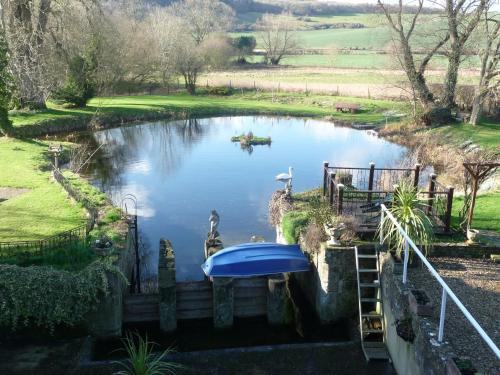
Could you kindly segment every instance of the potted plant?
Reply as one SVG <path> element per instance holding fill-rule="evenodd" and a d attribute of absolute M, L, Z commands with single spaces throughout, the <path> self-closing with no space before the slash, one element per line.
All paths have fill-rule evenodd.
<path fill-rule="evenodd" d="M 412 289 L 408 295 L 409 307 L 410 311 L 414 313 L 419 316 L 433 316 L 434 307 L 431 302 L 430 299 L 425 291 L 421 289 Z"/>
<path fill-rule="evenodd" d="M 396 186 L 393 198 L 389 206 L 388 210 L 416 245 L 422 247 L 426 256 L 428 255 L 433 237 L 433 226 L 431 220 L 427 215 L 424 209 L 426 205 L 418 198 L 418 189 L 405 180 L 400 185 Z M 384 219 L 380 222 L 377 233 L 382 233 L 384 242 L 388 244 L 388 248 L 393 256 L 395 273 L 402 272 L 402 262 L 404 258 L 405 239 L 398 229 L 395 223 L 385 214 Z M 413 253 L 410 247 L 410 254 L 409 265 L 416 264 L 413 260 Z"/>

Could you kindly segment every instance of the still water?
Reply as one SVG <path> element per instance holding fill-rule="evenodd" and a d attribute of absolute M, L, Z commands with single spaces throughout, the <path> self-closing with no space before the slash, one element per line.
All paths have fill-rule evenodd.
<path fill-rule="evenodd" d="M 212 209 L 216 209 L 220 216 L 219 230 L 225 246 L 249 241 L 252 235 L 263 236 L 266 240 L 275 241 L 275 230 L 269 226 L 267 216 L 268 201 L 274 191 L 283 185 L 273 179 L 277 174 L 288 171 L 289 165 L 294 168 L 293 190 L 300 191 L 317 187 L 322 183 L 322 164 L 325 160 L 334 165 L 366 167 L 371 160 L 381 167 L 396 166 L 406 152 L 404 148 L 379 138 L 371 132 L 338 127 L 329 122 L 282 117 L 242 116 L 179 121 L 154 122 L 94 132 L 92 141 L 101 145 L 100 155 L 92 165 L 89 173 L 95 184 L 106 192 L 118 206 L 126 193 L 137 196 L 142 258 L 142 278 L 154 278 L 156 274 L 159 238 L 167 238 L 172 242 L 176 256 L 177 281 L 202 280 L 203 244 L 209 229 L 208 218 Z M 238 143 L 231 143 L 231 137 L 250 131 L 256 136 L 272 137 L 272 146 L 255 146 L 251 149 L 242 149 Z"/>

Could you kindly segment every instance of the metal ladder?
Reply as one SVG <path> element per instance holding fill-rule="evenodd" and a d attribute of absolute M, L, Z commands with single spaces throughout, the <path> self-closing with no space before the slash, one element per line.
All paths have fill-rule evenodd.
<path fill-rule="evenodd" d="M 363 248 L 361 253 L 356 245 L 355 250 L 358 292 L 359 322 L 362 348 L 367 361 L 374 359 L 381 359 L 390 360 L 389 354 L 386 347 L 385 340 L 385 331 L 383 311 L 382 292 L 380 282 L 380 270 L 378 252 L 375 248 Z"/>

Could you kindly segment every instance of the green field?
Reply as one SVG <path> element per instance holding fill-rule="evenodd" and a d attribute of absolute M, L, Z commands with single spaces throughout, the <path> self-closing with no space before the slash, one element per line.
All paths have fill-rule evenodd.
<path fill-rule="evenodd" d="M 295 34 L 300 49 L 319 49 L 323 50 L 324 55 L 289 56 L 284 60 L 285 64 L 301 66 L 325 66 L 341 68 L 357 68 L 386 69 L 399 68 L 394 62 L 394 58 L 389 55 L 382 53 L 392 47 L 392 37 L 384 16 L 380 14 L 351 14 L 347 15 L 332 15 L 304 17 L 298 17 Z M 414 33 L 413 44 L 415 48 L 425 48 L 429 46 L 430 35 L 435 35 L 440 28 L 441 20 L 432 15 L 422 15 Z M 340 23 L 358 23 L 366 26 L 362 28 L 313 29 L 321 24 L 337 24 Z M 436 55 L 431 61 L 429 69 L 439 69 L 446 68 L 447 63 L 446 56 Z M 258 12 L 239 15 L 240 19 L 247 23 L 254 23 L 259 17 Z M 465 59 L 461 68 L 473 68 L 478 66 L 478 58 L 473 56 Z M 247 35 L 254 35 L 257 40 L 257 49 L 262 49 L 262 44 L 258 32 L 231 33 L 232 36 Z M 263 58 L 255 55 L 251 61 L 258 61 Z"/>
<path fill-rule="evenodd" d="M 0 241 L 33 240 L 51 236 L 85 223 L 84 209 L 70 201 L 65 191 L 57 183 L 50 181 L 50 172 L 39 170 L 47 164 L 44 155 L 48 147 L 47 143 L 35 141 L 24 141 L 0 137 L 0 158 L 1 162 L 0 175 L 0 188 L 19 188 L 26 189 L 19 195 L 6 200 L 0 203 Z"/>

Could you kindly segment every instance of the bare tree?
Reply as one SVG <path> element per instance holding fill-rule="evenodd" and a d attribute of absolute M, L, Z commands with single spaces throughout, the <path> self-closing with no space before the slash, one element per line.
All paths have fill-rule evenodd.
<path fill-rule="evenodd" d="M 488 8 L 490 0 L 445 0 L 444 6 L 447 24 L 449 39 L 448 66 L 444 84 L 444 90 L 442 102 L 445 107 L 450 110 L 455 107 L 455 96 L 458 77 L 458 72 L 465 45 L 477 26 L 484 11 Z"/>
<path fill-rule="evenodd" d="M 234 16 L 234 12 L 229 6 L 218 0 L 182 0 L 181 2 L 175 3 L 172 7 L 173 13 L 186 21 L 187 30 L 191 35 L 197 45 L 201 44 L 208 35 L 214 33 L 227 31 L 231 26 Z"/>
<path fill-rule="evenodd" d="M 77 48 L 85 48 L 86 43 L 82 43 L 81 35 L 89 35 L 84 33 L 73 39 L 77 33 L 72 30 L 81 30 L 78 26 L 84 23 L 89 23 L 99 7 L 99 1 L 93 0 L 2 0 L 2 17 L 10 52 L 10 63 L 16 85 L 16 95 L 20 106 L 32 108 L 45 108 L 45 100 L 60 82 L 61 72 L 67 68 L 67 64 Z"/>
<path fill-rule="evenodd" d="M 259 31 L 258 36 L 262 43 L 265 52 L 266 62 L 274 65 L 278 65 L 284 56 L 288 55 L 298 47 L 298 40 L 295 31 L 297 28 L 296 21 L 290 13 L 284 13 L 279 15 L 271 14 L 266 14 L 258 21 L 256 26 Z"/>
<path fill-rule="evenodd" d="M 500 69 L 498 69 L 498 62 L 500 58 L 500 18 L 497 12 L 490 16 L 489 10 L 485 10 L 484 15 L 483 30 L 481 30 L 486 40 L 484 47 L 479 49 L 478 54 L 480 58 L 480 69 L 479 82 L 476 88 L 473 100 L 472 111 L 469 123 L 475 126 L 480 119 L 485 98 L 489 95 L 497 95 L 500 88 L 500 80 L 494 78 L 500 76 Z"/>
<path fill-rule="evenodd" d="M 424 111 L 422 118 L 424 122 L 428 124 L 437 121 L 442 121 L 444 117 L 448 117 L 436 102 L 435 98 L 428 86 L 425 79 L 425 71 L 431 59 L 436 53 L 449 39 L 449 34 L 439 36 L 437 41 L 431 47 L 420 61 L 416 61 L 412 48 L 412 43 L 414 32 L 423 8 L 424 0 L 418 0 L 417 8 L 413 10 L 409 20 L 405 23 L 405 7 L 403 0 L 399 0 L 395 13 L 391 13 L 392 9 L 385 5 L 382 0 L 378 0 L 378 5 L 383 11 L 390 27 L 395 34 L 395 44 L 397 47 L 400 63 L 407 76 L 413 92 L 416 98 L 422 106 Z"/>

